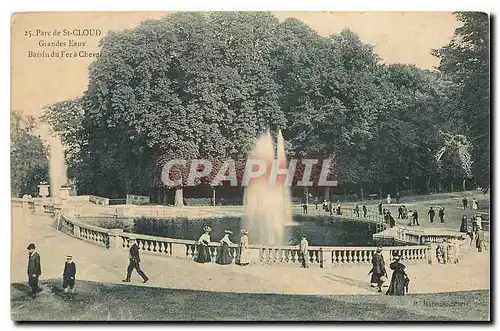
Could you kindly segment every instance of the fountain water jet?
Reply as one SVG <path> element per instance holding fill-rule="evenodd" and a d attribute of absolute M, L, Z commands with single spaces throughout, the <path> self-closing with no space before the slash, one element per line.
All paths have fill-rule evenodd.
<path fill-rule="evenodd" d="M 65 161 L 64 156 L 64 150 L 60 139 L 57 135 L 55 136 L 51 136 L 49 142 L 50 147 L 49 168 L 50 192 L 51 198 L 54 203 L 61 203 L 60 199 L 61 195 L 60 192 L 61 186 L 65 186 L 67 183 L 67 178 Z"/>
<path fill-rule="evenodd" d="M 291 224 L 291 211 L 289 187 L 285 186 L 286 179 L 286 175 L 278 175 L 276 179 L 275 183 L 270 184 L 269 179 L 273 162 L 277 162 L 279 169 L 286 168 L 286 159 L 284 147 L 284 141 L 280 131 L 278 137 L 278 154 L 276 160 L 273 141 L 270 133 L 268 132 L 257 140 L 254 148 L 249 155 L 248 160 L 257 159 L 262 161 L 267 165 L 267 170 L 264 175 L 256 178 L 252 178 L 245 189 L 244 198 L 244 210 L 243 227 L 248 230 L 252 239 L 252 243 L 259 244 L 276 246 L 286 244 L 285 239 L 285 224 Z"/>

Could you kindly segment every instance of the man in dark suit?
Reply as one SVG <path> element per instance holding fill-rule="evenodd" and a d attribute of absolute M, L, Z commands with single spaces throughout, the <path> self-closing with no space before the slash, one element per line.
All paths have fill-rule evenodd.
<path fill-rule="evenodd" d="M 34 243 L 30 243 L 27 248 L 29 252 L 28 264 L 27 269 L 29 286 L 31 286 L 32 298 L 36 298 L 36 294 L 39 290 L 38 285 L 38 279 L 41 274 L 40 256 L 35 250 L 36 248 Z"/>
<path fill-rule="evenodd" d="M 127 274 L 126 279 L 123 280 L 123 282 L 130 282 L 131 273 L 135 268 L 137 272 L 143 279 L 143 283 L 146 283 L 149 279 L 145 274 L 140 268 L 140 266 L 139 247 L 135 238 L 130 238 L 130 240 L 134 242 L 133 243 L 129 250 L 129 264 L 127 270 Z"/>

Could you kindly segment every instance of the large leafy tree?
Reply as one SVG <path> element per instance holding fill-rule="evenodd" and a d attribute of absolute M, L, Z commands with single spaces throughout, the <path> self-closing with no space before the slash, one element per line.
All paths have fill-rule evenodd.
<path fill-rule="evenodd" d="M 37 197 L 38 183 L 48 181 L 48 155 L 46 146 L 44 146 L 40 138 L 32 132 L 36 126 L 36 122 L 33 117 L 24 117 L 18 112 L 15 111 L 11 113 L 11 124 L 10 128 L 11 140 L 11 192 L 12 196 L 19 197 L 25 194 L 30 194 Z"/>
<path fill-rule="evenodd" d="M 472 171 L 475 182 L 484 187 L 489 187 L 490 167 L 490 24 L 488 14 L 478 12 L 456 12 L 455 17 L 464 24 L 456 29 L 453 39 L 445 46 L 433 52 L 440 60 L 439 70 L 455 85 L 450 89 L 450 115 L 454 117 L 452 121 L 455 125 L 456 133 L 466 133 L 472 145 Z"/>
<path fill-rule="evenodd" d="M 89 87 L 84 96 L 86 112 L 83 122 L 88 143 L 83 151 L 89 165 L 100 174 L 95 183 L 116 196 L 133 191 L 144 192 L 152 186 L 164 159 L 190 159 L 214 157 L 232 157 L 244 155 L 254 137 L 268 127 L 275 128 L 284 124 L 285 120 L 278 103 L 278 85 L 274 82 L 270 64 L 270 56 L 274 43 L 274 32 L 279 22 L 274 16 L 264 13 L 183 13 L 169 16 L 161 20 L 144 22 L 135 29 L 109 35 L 101 41 L 102 56 L 91 65 Z M 177 187 L 176 204 L 182 205 L 182 187 Z"/>

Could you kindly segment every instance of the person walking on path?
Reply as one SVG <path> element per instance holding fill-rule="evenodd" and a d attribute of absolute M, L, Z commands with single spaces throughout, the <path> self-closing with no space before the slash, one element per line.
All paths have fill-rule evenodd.
<path fill-rule="evenodd" d="M 391 195 L 389 194 L 388 193 L 386 200 L 388 205 L 389 204 L 390 205 L 392 201 Z"/>
<path fill-rule="evenodd" d="M 467 208 L 468 204 L 468 200 L 465 196 L 462 200 L 463 208 L 465 211 Z"/>
<path fill-rule="evenodd" d="M 306 235 L 303 235 L 300 243 L 299 250 L 300 259 L 302 260 L 302 267 L 305 268 L 309 268 L 309 259 L 308 248 L 309 246 Z"/>
<path fill-rule="evenodd" d="M 203 229 L 204 233 L 202 234 L 198 240 L 198 254 L 195 260 L 196 262 L 201 263 L 206 263 L 211 262 L 211 256 L 209 247 L 209 243 L 211 242 L 210 234 L 211 230 L 212 230 L 210 226 L 205 226 Z"/>
<path fill-rule="evenodd" d="M 233 244 L 232 243 L 229 237 L 229 236 L 233 234 L 233 232 L 229 230 L 225 230 L 225 234 L 221 240 L 220 241 L 221 246 L 219 252 L 217 256 L 216 263 L 222 265 L 228 265 L 232 263 L 232 257 L 230 253 L 229 245 Z"/>
<path fill-rule="evenodd" d="M 418 213 L 418 211 L 416 210 L 414 210 L 412 215 L 413 217 L 413 223 L 411 224 L 419 226 Z"/>
<path fill-rule="evenodd" d="M 482 218 L 480 214 L 477 214 L 476 217 L 476 225 L 477 229 L 482 229 Z"/>
<path fill-rule="evenodd" d="M 478 250 L 478 252 L 482 252 L 482 250 L 484 245 L 484 241 L 485 237 L 484 232 L 482 229 L 478 228 L 478 229 L 476 232 L 476 247 Z"/>
<path fill-rule="evenodd" d="M 370 283 L 377 285 L 378 292 L 382 292 L 381 288 L 387 277 L 387 272 L 386 272 L 384 259 L 381 253 L 383 247 L 379 246 L 376 251 L 372 258 L 372 268 L 368 274 L 371 274 L 371 278 Z"/>
<path fill-rule="evenodd" d="M 36 297 L 37 292 L 39 292 L 38 281 L 41 274 L 41 259 L 39 254 L 35 251 L 36 247 L 34 243 L 30 243 L 27 248 L 29 252 L 28 263 L 27 267 L 28 279 L 28 283 L 31 288 L 31 294 L 32 298 Z"/>
<path fill-rule="evenodd" d="M 69 293 L 74 294 L 74 290 L 76 273 L 76 266 L 73 260 L 71 255 L 67 255 L 66 258 L 63 274 L 63 282 L 62 287 L 65 294 Z"/>
<path fill-rule="evenodd" d="M 403 207 L 401 204 L 398 208 L 398 219 L 402 219 L 403 217 Z"/>
<path fill-rule="evenodd" d="M 382 205 L 382 201 L 380 201 L 378 205 L 378 207 L 379 215 L 383 215 Z"/>
<path fill-rule="evenodd" d="M 249 263 L 248 257 L 249 245 L 248 231 L 244 229 L 241 229 L 240 248 L 240 252 L 239 265 L 244 266 L 248 265 Z"/>
<path fill-rule="evenodd" d="M 441 223 L 444 223 L 444 215 L 445 215 L 444 211 L 444 207 L 440 207 L 438 214 Z"/>
<path fill-rule="evenodd" d="M 358 218 L 359 216 L 360 218 L 359 207 L 359 206 L 356 202 L 354 209 L 354 211 Z"/>
<path fill-rule="evenodd" d="M 388 295 L 402 296 L 409 291 L 408 290 L 409 279 L 405 271 L 406 266 L 400 262 L 400 258 L 399 254 L 394 254 L 394 260 L 389 267 L 393 271 L 390 284 L 387 292 L 385 293 Z"/>
<path fill-rule="evenodd" d="M 315 201 L 315 209 L 318 210 L 318 199 L 316 196 Z"/>
<path fill-rule="evenodd" d="M 430 207 L 429 212 L 428 210 L 428 214 L 430 222 L 431 223 L 433 223 L 435 214 L 435 210 L 434 212 L 433 207 Z"/>
<path fill-rule="evenodd" d="M 398 190 L 396 197 L 396 203 L 399 204 L 400 202 L 400 193 Z"/>
<path fill-rule="evenodd" d="M 303 210 L 303 213 L 306 214 L 308 213 L 308 206 L 305 202 L 302 206 Z"/>
<path fill-rule="evenodd" d="M 149 279 L 143 271 L 141 270 L 140 265 L 139 247 L 135 238 L 131 238 L 129 239 L 133 241 L 132 245 L 129 250 L 129 265 L 128 265 L 126 278 L 121 281 L 126 282 L 130 282 L 132 270 L 133 272 L 134 268 L 141 277 L 142 277 L 143 281 L 143 283 L 146 283 Z"/>
<path fill-rule="evenodd" d="M 467 219 L 466 215 L 463 215 L 461 222 L 460 231 L 462 233 L 467 233 Z"/>
<path fill-rule="evenodd" d="M 478 209 L 478 204 L 475 198 L 473 198 L 472 205 L 472 207 L 473 211 L 477 211 Z"/>
<path fill-rule="evenodd" d="M 367 208 L 365 204 L 364 203 L 362 207 L 363 213 L 363 217 L 366 218 L 367 216 Z"/>
<path fill-rule="evenodd" d="M 406 206 L 404 205 L 402 205 L 403 211 L 403 219 L 409 219 L 408 210 Z"/>

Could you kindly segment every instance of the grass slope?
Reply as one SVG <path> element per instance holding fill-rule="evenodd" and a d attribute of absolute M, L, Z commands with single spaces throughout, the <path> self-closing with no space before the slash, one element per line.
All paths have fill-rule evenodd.
<path fill-rule="evenodd" d="M 61 280 L 50 280 L 41 282 L 42 291 L 35 300 L 30 298 L 28 285 L 24 284 L 11 284 L 11 316 L 14 321 L 194 321 L 360 321 L 452 321 L 456 320 L 485 321 L 489 320 L 489 291 L 479 291 L 416 295 L 410 295 L 403 297 L 390 297 L 385 295 L 347 296 L 312 296 L 294 295 L 229 293 L 163 289 L 144 286 L 107 284 L 83 281 L 77 281 L 76 296 L 69 298 L 61 291 Z"/>

